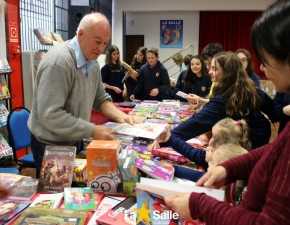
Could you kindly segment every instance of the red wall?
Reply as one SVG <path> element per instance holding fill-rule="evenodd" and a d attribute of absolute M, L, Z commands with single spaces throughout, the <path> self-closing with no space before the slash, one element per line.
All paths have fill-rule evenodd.
<path fill-rule="evenodd" d="M 11 101 L 11 108 L 18 106 L 24 106 L 23 89 L 22 73 L 21 60 L 21 50 L 20 25 L 19 0 L 7 0 L 6 21 L 6 35 L 8 58 L 9 63 L 11 68 L 15 70 L 10 76 L 10 90 L 12 98 Z"/>

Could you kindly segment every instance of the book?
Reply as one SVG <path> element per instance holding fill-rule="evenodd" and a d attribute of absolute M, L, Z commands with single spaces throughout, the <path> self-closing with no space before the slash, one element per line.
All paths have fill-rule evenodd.
<path fill-rule="evenodd" d="M 29 178 L 28 176 L 24 176 L 16 174 L 6 173 L 0 173 L 0 182 L 7 187 L 9 187 L 14 186 L 17 181 L 24 177 L 28 177 Z"/>
<path fill-rule="evenodd" d="M 119 180 L 118 170 L 117 157 L 121 149 L 121 141 L 115 140 L 109 141 L 111 140 L 94 140 L 86 147 L 88 177 L 87 186 L 99 191 L 110 192 L 116 193 L 118 188 Z"/>
<path fill-rule="evenodd" d="M 39 184 L 37 190 L 39 192 L 63 192 L 64 187 L 70 187 L 72 183 L 73 172 L 74 162 L 76 151 L 76 147 L 72 146 L 50 146 L 46 145 L 40 173 Z"/>
<path fill-rule="evenodd" d="M 185 98 L 189 95 L 181 91 L 179 91 L 175 94 L 181 97 L 187 99 Z"/>
<path fill-rule="evenodd" d="M 54 208 L 54 209 L 59 207 L 63 199 L 63 193 L 58 193 L 54 194 L 50 193 L 52 194 L 37 194 L 36 196 L 29 207 L 44 208 Z"/>
<path fill-rule="evenodd" d="M 140 105 L 137 105 L 132 112 L 140 112 L 153 113 L 157 111 L 157 107 L 148 107 Z"/>
<path fill-rule="evenodd" d="M 135 161 L 135 163 L 136 167 L 151 177 L 156 178 L 154 179 L 159 179 L 163 180 L 170 181 L 173 179 L 174 175 L 174 167 L 168 164 L 164 164 L 160 163 L 160 162 L 142 158 L 137 158 Z"/>
<path fill-rule="evenodd" d="M 9 112 L 5 105 L 1 103 L 0 104 L 0 127 L 8 125 L 7 124 L 7 120 L 9 113 Z"/>
<path fill-rule="evenodd" d="M 40 60 L 44 57 L 47 52 L 47 50 L 39 50 L 35 52 L 35 53 L 39 60 Z"/>
<path fill-rule="evenodd" d="M 52 35 L 56 41 L 60 43 L 64 42 L 64 41 L 59 33 L 55 32 L 51 32 Z"/>
<path fill-rule="evenodd" d="M 88 181 L 87 180 L 87 159 L 79 158 L 75 158 L 74 165 L 73 181 L 82 182 Z"/>
<path fill-rule="evenodd" d="M 86 219 L 88 215 L 88 212 L 84 211 L 78 211 L 59 209 L 44 209 L 38 208 L 30 207 L 21 213 L 21 214 L 19 218 L 15 221 L 14 225 L 40 224 L 58 224 L 77 225 L 81 225 L 85 224 Z"/>
<path fill-rule="evenodd" d="M 190 161 L 182 155 L 171 148 L 169 147 L 160 147 L 162 148 L 153 149 L 151 150 L 151 154 L 157 156 L 161 157 L 162 158 L 168 159 L 170 160 L 179 162 L 184 163 L 188 161 Z"/>
<path fill-rule="evenodd" d="M 167 125 L 168 124 L 160 124 L 145 122 L 143 123 L 138 124 L 134 124 L 132 125 L 127 123 L 123 123 L 119 125 L 113 129 L 116 133 L 129 135 L 151 139 L 156 139 L 165 129 Z"/>
<path fill-rule="evenodd" d="M 79 188 L 64 188 L 64 207 L 65 209 L 74 210 L 87 210 L 94 211 L 96 207 L 93 189 L 89 187 L 83 187 Z"/>
<path fill-rule="evenodd" d="M 101 202 L 97 208 L 95 212 L 90 219 L 87 225 L 97 225 L 97 224 L 96 220 L 104 214 L 109 210 L 117 205 L 126 199 L 126 197 L 122 197 L 106 195 Z"/>
<path fill-rule="evenodd" d="M 29 200 L 36 194 L 38 183 L 38 179 L 26 177 L 23 177 L 15 183 L 10 189 L 12 193 L 11 197 L 10 195 L 9 198 L 10 199 L 23 200 Z"/>
<path fill-rule="evenodd" d="M 131 72 L 134 72 L 134 70 L 130 65 L 123 61 L 121 62 L 125 69 Z"/>
<path fill-rule="evenodd" d="M 0 224 L 5 224 L 14 218 L 18 216 L 19 212 L 20 213 L 29 206 L 31 202 L 30 201 L 12 200 L 0 200 Z"/>
<path fill-rule="evenodd" d="M 0 100 L 1 100 L 5 99 L 10 98 L 10 93 L 6 80 L 4 75 L 0 75 Z"/>
<path fill-rule="evenodd" d="M 157 180 L 156 182 L 151 179 L 145 178 L 141 178 L 141 182 L 136 184 L 137 208 L 138 215 L 136 224 L 185 224 L 189 224 L 204 225 L 204 223 L 200 221 L 196 220 L 190 221 L 185 221 L 179 217 L 177 213 L 173 212 L 170 208 L 167 207 L 164 201 L 164 197 L 169 197 L 174 195 L 178 193 L 187 192 L 193 192 L 204 193 L 220 201 L 223 201 L 224 195 L 224 191 L 222 190 L 213 189 L 195 186 L 164 181 Z M 150 213 L 147 218 L 143 216 L 144 210 L 150 210 L 146 212 Z"/>
<path fill-rule="evenodd" d="M 98 224 L 103 225 L 113 225 L 111 224 L 125 225 L 132 224 L 130 225 L 136 224 L 137 211 L 133 210 L 137 207 L 137 201 L 135 197 L 129 197 L 113 208 L 109 210 L 97 219 Z"/>
<path fill-rule="evenodd" d="M 12 71 L 8 62 L 6 58 L 1 58 L 0 61 L 0 74 L 11 73 Z"/>
<path fill-rule="evenodd" d="M 120 107 L 124 107 L 133 108 L 136 106 L 136 103 L 132 102 L 120 102 L 119 105 Z"/>
<path fill-rule="evenodd" d="M 53 44 L 53 40 L 51 39 L 51 35 L 45 30 L 41 28 L 36 28 L 34 29 L 33 30 L 33 31 L 42 45 L 51 45 Z"/>
<path fill-rule="evenodd" d="M 8 143 L 1 133 L 0 134 L 0 159 L 8 156 L 12 156 L 13 155 L 13 151 L 11 147 L 10 147 Z"/>

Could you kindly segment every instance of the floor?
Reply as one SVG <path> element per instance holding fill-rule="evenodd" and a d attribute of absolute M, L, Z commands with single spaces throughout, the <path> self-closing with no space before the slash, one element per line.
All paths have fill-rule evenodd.
<path fill-rule="evenodd" d="M 31 176 L 31 177 L 35 178 L 35 169 L 31 168 L 23 168 L 21 172 L 21 175 L 27 176 Z M 272 133 L 270 141 L 272 142 L 277 136 L 278 127 L 274 127 L 272 124 Z"/>

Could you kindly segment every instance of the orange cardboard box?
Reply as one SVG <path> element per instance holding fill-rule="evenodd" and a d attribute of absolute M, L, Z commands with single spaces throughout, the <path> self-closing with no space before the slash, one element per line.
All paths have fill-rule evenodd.
<path fill-rule="evenodd" d="M 107 192 L 116 193 L 117 191 L 119 178 L 118 171 L 117 156 L 121 149 L 121 141 L 113 140 L 114 141 L 104 140 L 93 140 L 86 148 L 87 167 L 88 173 L 88 181 L 87 186 L 91 187 L 95 190 Z"/>

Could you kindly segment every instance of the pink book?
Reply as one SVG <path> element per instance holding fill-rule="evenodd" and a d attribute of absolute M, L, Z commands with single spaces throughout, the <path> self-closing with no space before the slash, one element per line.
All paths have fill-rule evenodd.
<path fill-rule="evenodd" d="M 174 167 L 170 165 L 165 165 L 161 163 L 158 161 L 154 161 L 147 159 L 141 158 L 137 158 L 135 162 L 136 167 L 148 175 L 156 179 L 161 180 L 171 181 L 173 179 L 174 175 Z"/>
<path fill-rule="evenodd" d="M 163 148 L 153 149 L 152 148 L 151 154 L 163 158 L 178 162 L 184 163 L 190 161 L 182 155 L 171 148 L 167 147 L 161 147 Z"/>

